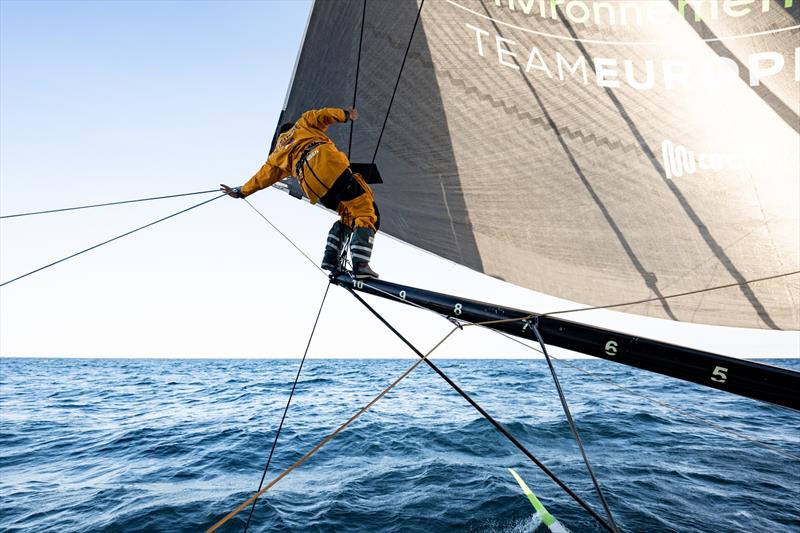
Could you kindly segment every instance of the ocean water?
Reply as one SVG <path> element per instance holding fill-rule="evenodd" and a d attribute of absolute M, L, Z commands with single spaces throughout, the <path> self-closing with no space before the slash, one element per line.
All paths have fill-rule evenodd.
<path fill-rule="evenodd" d="M 139 360 L 1 359 L 0 364 L 0 531 L 202 531 L 247 499 L 257 487 L 299 360 Z M 618 523 L 624 531 L 800 531 L 800 460 L 800 413 L 596 360 L 555 363 L 588 453 Z M 264 495 L 253 516 L 251 531 L 465 531 L 516 532 L 547 531 L 507 469 L 514 467 L 553 515 L 572 531 L 604 531 L 593 519 L 423 364 L 357 421 Z M 575 491 L 602 513 L 543 360 L 442 360 L 440 366 Z M 307 360 L 267 480 L 279 474 L 369 401 L 414 361 L 408 360 Z M 246 512 L 233 519 L 221 531 L 242 531 Z M 771 362 L 800 370 L 800 360 Z"/>

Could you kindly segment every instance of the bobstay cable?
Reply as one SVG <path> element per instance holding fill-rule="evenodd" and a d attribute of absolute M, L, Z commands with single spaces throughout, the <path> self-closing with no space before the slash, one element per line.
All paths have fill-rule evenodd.
<path fill-rule="evenodd" d="M 38 211 L 0 216 L 0 219 L 12 218 L 52 213 L 100 207 L 133 203 L 150 201 L 180 197 L 218 192 L 220 189 L 214 189 L 210 190 L 177 194 L 153 197 L 129 200 L 118 201 L 72 207 Z"/>
<path fill-rule="evenodd" d="M 319 309 L 306 346 L 305 351 L 301 360 L 281 419 L 273 441 L 271 449 L 258 487 L 256 493 L 260 493 L 262 487 L 276 447 L 283 426 L 305 361 L 321 315 L 331 284 L 330 281 L 326 287 Z M 247 533 L 257 502 L 257 496 L 253 499 L 251 508 L 243 531 Z"/>
<path fill-rule="evenodd" d="M 0 283 L 0 288 L 33 274 L 41 271 L 80 255 L 127 236 L 154 225 L 172 218 L 218 199 L 227 195 L 223 194 L 194 205 L 167 216 L 144 225 L 112 238 L 72 254 L 68 256 L 43 266 L 7 281 Z"/>

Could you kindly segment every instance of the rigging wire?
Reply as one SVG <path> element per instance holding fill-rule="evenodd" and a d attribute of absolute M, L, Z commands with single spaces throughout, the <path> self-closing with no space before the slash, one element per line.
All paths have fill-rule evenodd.
<path fill-rule="evenodd" d="M 615 533 L 619 531 L 603 491 L 590 463 L 581 438 L 559 381 L 554 367 L 548 353 L 544 342 L 538 329 L 538 318 L 533 324 L 532 328 L 539 343 L 548 365 L 564 412 L 582 456 L 593 484 L 596 492 L 608 516 L 609 522 Z"/>
<path fill-rule="evenodd" d="M 317 269 L 327 277 L 328 275 L 325 271 L 300 248 L 285 234 L 278 228 L 262 213 L 245 198 L 243 200 L 264 220 L 276 231 L 283 237 Z"/>
<path fill-rule="evenodd" d="M 356 106 L 356 99 L 357 95 L 360 66 L 364 29 L 366 13 L 366 0 L 363 0 L 362 15 L 357 59 L 352 108 L 353 106 L 354 110 Z M 353 136 L 354 123 L 351 119 L 348 146 L 348 151 L 347 153 L 348 159 L 350 161 Z"/>
<path fill-rule="evenodd" d="M 279 425 L 258 487 L 257 493 L 261 490 L 269 467 L 283 426 L 305 361 L 321 315 L 331 284 L 329 280 L 327 285 L 313 326 L 302 358 L 300 363 Z M 257 502 L 257 497 L 253 502 L 244 529 L 244 533 L 247 533 Z"/>
<path fill-rule="evenodd" d="M 763 277 L 760 278 L 711 287 L 663 296 L 621 303 L 572 309 L 550 312 L 539 315 L 540 317 L 584 311 L 622 307 L 649 302 L 660 301 L 680 297 L 714 291 L 727 288 L 744 286 L 759 282 L 800 274 L 800 270 Z"/>
<path fill-rule="evenodd" d="M 147 224 L 134 229 L 95 245 L 43 266 L 0 284 L 0 288 L 4 286 L 41 271 L 77 256 L 100 247 L 129 235 L 194 209 L 227 195 L 223 194 L 202 202 Z"/>
<path fill-rule="evenodd" d="M 456 384 L 437 366 L 427 359 L 431 352 L 424 356 L 354 291 L 348 288 L 349 292 L 364 305 L 408 345 L 420 358 L 408 371 L 357 414 L 340 427 L 291 467 L 209 529 L 207 533 L 213 532 L 253 502 L 262 494 L 300 465 L 368 409 L 417 366 L 424 361 L 430 366 L 480 413 L 530 459 L 538 466 L 595 519 L 610 531 L 614 531 L 599 514 L 594 511 L 584 500 L 565 484 L 530 452 L 512 435 Z M 251 204 L 247 202 L 250 207 L 275 230 L 279 233 L 309 261 L 321 270 L 294 242 L 274 225 L 267 217 Z M 484 322 L 480 325 L 486 324 L 521 320 L 518 318 Z M 463 329 L 460 324 L 450 332 L 434 349 L 438 348 L 456 329 Z"/>
<path fill-rule="evenodd" d="M 425 355 L 416 361 L 395 380 L 354 415 L 341 425 L 302 457 L 255 494 L 209 528 L 205 533 L 212 533 L 234 517 L 264 493 L 270 489 L 294 470 L 300 466 L 341 432 L 349 426 L 389 392 L 412 372 L 449 338 L 459 328 L 455 327 L 445 336 Z"/>
<path fill-rule="evenodd" d="M 686 411 L 666 403 L 654 399 L 646 395 L 586 369 L 554 355 L 549 355 L 550 358 L 585 374 L 609 384 L 626 392 L 639 397 L 654 405 L 662 407 L 682 416 L 693 419 L 714 428 L 735 438 L 747 441 L 766 450 L 795 461 L 800 461 L 800 455 L 794 455 L 749 436 L 718 424 L 712 420 Z M 478 323 L 464 323 L 465 326 L 475 325 L 488 330 L 518 344 L 544 355 L 541 349 L 535 346 L 531 346 L 520 339 L 498 330 L 485 327 L 491 323 L 498 323 L 529 320 L 537 315 L 533 314 L 525 317 Z M 450 321 L 450 318 L 434 310 L 422 306 L 412 301 L 404 300 L 396 295 L 365 282 L 364 285 L 374 291 L 379 292 L 396 301 L 414 307 Z"/>
<path fill-rule="evenodd" d="M 505 437 L 533 462 L 574 500 L 590 514 L 600 524 L 610 531 L 617 532 L 616 528 L 613 528 L 577 494 L 563 482 L 545 465 L 537 458 L 501 424 L 487 412 L 467 393 L 446 375 L 440 368 L 427 358 L 383 317 L 351 288 L 346 289 L 402 341 L 418 355 L 433 370 L 443 379 Z"/>
<path fill-rule="evenodd" d="M 64 208 L 31 212 L 0 216 L 1 219 L 20 217 L 60 212 L 66 211 L 77 210 L 115 205 L 149 201 L 180 197 L 218 192 L 220 189 L 213 189 L 211 190 L 201 191 L 161 196 L 137 199 L 111 202 Z"/>
<path fill-rule="evenodd" d="M 713 420 L 697 415 L 660 401 L 620 384 L 601 375 L 574 364 L 565 359 L 550 355 L 551 358 L 582 373 L 604 382 L 630 394 L 637 396 L 654 405 L 664 408 L 682 416 L 694 419 L 733 437 L 747 441 L 766 450 L 795 461 L 800 461 L 800 456 L 789 453 L 747 435 L 717 424 Z M 543 352 L 538 348 L 527 344 L 521 340 L 500 331 L 490 329 L 490 330 L 510 340 L 540 353 Z"/>

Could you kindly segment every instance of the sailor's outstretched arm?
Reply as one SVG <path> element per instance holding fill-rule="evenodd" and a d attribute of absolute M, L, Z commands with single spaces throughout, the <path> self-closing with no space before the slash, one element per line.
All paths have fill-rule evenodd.
<path fill-rule="evenodd" d="M 311 110 L 304 113 L 298 121 L 303 126 L 320 129 L 324 131 L 330 124 L 347 122 L 349 120 L 356 120 L 358 116 L 358 111 L 351 107 L 343 109 L 337 108 L 325 108 L 317 110 Z"/>
<path fill-rule="evenodd" d="M 235 198 L 244 198 L 257 191 L 271 186 L 289 175 L 279 167 L 271 165 L 268 160 L 242 187 L 232 188 L 224 184 L 220 185 L 223 192 Z"/>

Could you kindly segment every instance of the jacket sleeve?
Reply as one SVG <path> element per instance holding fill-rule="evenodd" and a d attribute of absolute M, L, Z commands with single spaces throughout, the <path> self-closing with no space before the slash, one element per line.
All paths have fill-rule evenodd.
<path fill-rule="evenodd" d="M 249 179 L 241 189 L 242 195 L 246 197 L 255 192 L 265 188 L 269 187 L 284 178 L 288 176 L 280 167 L 273 166 L 268 160 L 251 179 Z"/>
<path fill-rule="evenodd" d="M 311 110 L 304 113 L 298 121 L 303 126 L 319 129 L 323 131 L 331 124 L 339 122 L 345 122 L 349 119 L 349 115 L 345 110 L 337 108 L 325 108 L 317 110 Z"/>

